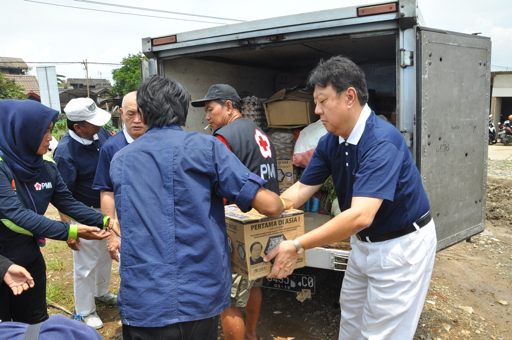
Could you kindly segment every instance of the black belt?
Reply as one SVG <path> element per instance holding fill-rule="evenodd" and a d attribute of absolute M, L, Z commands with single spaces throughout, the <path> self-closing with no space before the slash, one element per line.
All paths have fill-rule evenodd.
<path fill-rule="evenodd" d="M 357 232 L 356 236 L 360 241 L 369 242 L 380 242 L 385 241 L 406 235 L 410 233 L 418 230 L 428 224 L 432 219 L 430 211 L 429 211 L 413 223 L 404 228 L 400 230 L 380 235 L 372 236 L 362 236 Z"/>

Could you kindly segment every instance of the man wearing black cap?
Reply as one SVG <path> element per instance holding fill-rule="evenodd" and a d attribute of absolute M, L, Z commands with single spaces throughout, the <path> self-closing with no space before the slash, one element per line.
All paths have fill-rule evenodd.
<path fill-rule="evenodd" d="M 277 167 L 274 148 L 266 134 L 261 131 L 251 120 L 242 117 L 240 110 L 241 106 L 241 100 L 236 90 L 228 84 L 214 84 L 209 88 L 205 97 L 192 102 L 193 107 L 204 107 L 209 127 L 213 130 L 213 135 L 227 146 L 240 160 L 251 171 L 267 181 L 264 187 L 278 194 Z M 221 315 L 223 330 L 225 339 L 256 339 L 256 327 L 260 312 L 262 298 L 261 287 L 261 280 L 253 281 L 248 281 L 246 277 L 233 273 L 232 280 L 232 305 L 223 311 Z M 240 308 L 246 308 L 246 322 L 245 324 Z"/>

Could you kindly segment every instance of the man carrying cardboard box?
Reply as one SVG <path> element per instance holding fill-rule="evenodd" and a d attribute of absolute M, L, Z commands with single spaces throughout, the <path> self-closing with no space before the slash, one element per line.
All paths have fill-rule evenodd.
<path fill-rule="evenodd" d="M 153 76 L 144 82 L 137 91 L 137 103 L 143 122 L 148 128 L 146 133 L 117 152 L 111 161 L 110 172 L 117 213 L 122 230 L 120 273 L 119 307 L 123 326 L 123 339 L 192 339 L 217 340 L 218 315 L 229 305 L 231 281 L 230 258 L 226 230 L 223 197 L 230 198 L 243 212 L 253 208 L 268 216 L 279 216 L 283 209 L 283 204 L 275 193 L 261 187 L 266 182 L 248 169 L 215 138 L 203 134 L 185 132 L 181 127 L 186 121 L 190 100 L 189 92 L 175 81 L 159 76 Z"/>
<path fill-rule="evenodd" d="M 395 127 L 376 116 L 367 105 L 368 93 L 363 71 L 349 59 L 342 57 L 333 57 L 329 60 L 320 62 L 310 75 L 309 85 L 314 88 L 315 112 L 319 116 L 329 133 L 321 138 L 310 162 L 300 180 L 282 194 L 289 206 L 300 206 L 316 192 L 331 174 L 342 212 L 326 223 L 292 241 L 284 241 L 266 256 L 266 262 L 276 257 L 270 278 L 282 278 L 290 274 L 290 266 L 302 250 L 335 242 L 351 236 L 351 251 L 340 294 L 341 316 L 339 339 L 413 339 L 430 280 L 436 251 L 436 234 L 434 222 L 430 214 L 430 205 L 418 171 L 403 137 Z"/>
<path fill-rule="evenodd" d="M 214 130 L 213 135 L 227 146 L 240 160 L 250 170 L 267 181 L 264 187 L 278 194 L 279 190 L 277 175 L 276 152 L 268 137 L 250 120 L 242 117 L 240 110 L 241 106 L 241 100 L 236 90 L 228 84 L 213 84 L 208 90 L 204 98 L 192 102 L 192 106 L 205 108 L 206 116 L 209 126 Z M 228 340 L 256 339 L 256 328 L 260 313 L 262 297 L 261 288 L 261 280 L 251 281 L 237 274 L 233 274 L 232 281 L 232 306 L 223 311 L 221 315 L 224 336 Z M 246 322 L 245 324 L 240 308 L 246 308 Z"/>

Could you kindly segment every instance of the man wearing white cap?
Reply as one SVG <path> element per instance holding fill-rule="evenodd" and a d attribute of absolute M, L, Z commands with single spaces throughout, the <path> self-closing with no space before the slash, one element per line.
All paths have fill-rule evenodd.
<path fill-rule="evenodd" d="M 75 98 L 70 101 L 64 109 L 67 119 L 68 132 L 61 140 L 54 154 L 55 161 L 62 177 L 75 198 L 88 206 L 98 209 L 100 208 L 100 192 L 92 189 L 101 146 L 106 142 L 110 135 L 103 127 L 111 118 L 108 112 L 97 107 L 95 102 L 89 98 Z M 105 240 L 89 242 L 85 239 L 78 242 L 67 242 L 71 249 L 75 250 L 73 254 L 74 264 L 74 286 L 75 312 L 78 319 L 82 319 L 88 325 L 97 329 L 104 325 L 96 312 L 95 298 L 105 303 L 115 305 L 117 296 L 108 292 L 110 282 L 112 262 L 108 252 Z M 68 221 L 69 217 L 61 215 L 61 219 Z"/>

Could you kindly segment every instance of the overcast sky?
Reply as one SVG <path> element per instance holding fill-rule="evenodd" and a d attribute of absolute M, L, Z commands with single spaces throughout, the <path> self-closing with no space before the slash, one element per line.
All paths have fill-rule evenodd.
<path fill-rule="evenodd" d="M 212 27 L 212 23 L 191 22 L 86 10 L 71 7 L 81 7 L 93 9 L 158 16 L 181 17 L 167 12 L 143 11 L 120 7 L 100 5 L 99 2 L 125 6 L 141 7 L 161 10 L 243 20 L 251 20 L 342 7 L 348 5 L 368 3 L 372 1 L 330 0 L 306 1 L 288 0 L 284 1 L 274 0 L 241 1 L 223 0 L 210 1 L 206 0 L 168 1 L 118 0 L 114 1 L 102 0 L 95 1 L 65 0 L 42 0 L 37 2 L 22 0 L 0 1 L 0 56 L 22 58 L 27 62 L 78 62 L 74 64 L 57 64 L 57 73 L 70 77 L 85 78 L 85 72 L 83 66 L 79 62 L 86 59 L 90 62 L 119 63 L 123 57 L 141 51 L 141 38 L 159 36 L 191 30 Z M 512 7 L 509 0 L 419 0 L 419 4 L 426 26 L 468 33 L 479 32 L 492 38 L 492 70 L 512 70 Z M 111 78 L 112 65 L 89 65 L 89 78 Z M 213 19 L 196 17 L 195 20 L 218 21 Z M 37 64 L 29 64 L 34 70 L 34 75 Z M 58 4 L 70 7 L 59 7 L 50 4 Z"/>

